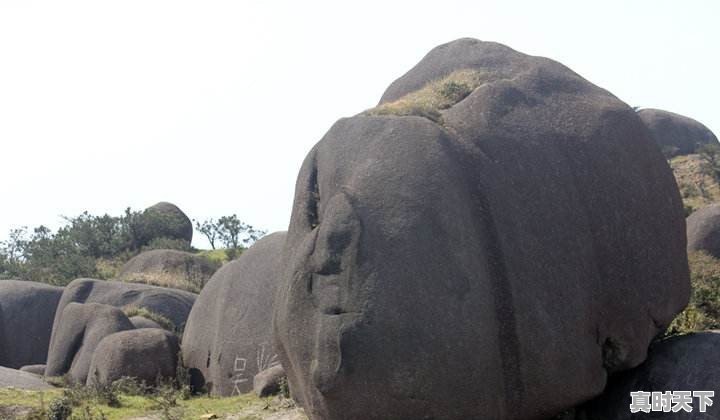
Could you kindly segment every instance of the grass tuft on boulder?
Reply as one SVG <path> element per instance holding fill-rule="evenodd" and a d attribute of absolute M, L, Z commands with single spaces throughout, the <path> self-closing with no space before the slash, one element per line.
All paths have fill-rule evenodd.
<path fill-rule="evenodd" d="M 160 314 L 151 311 L 145 308 L 132 305 L 127 307 L 123 308 L 123 311 L 128 318 L 139 316 L 153 321 L 160 325 L 164 329 L 168 331 L 177 332 L 178 330 L 174 323 L 166 317 Z"/>
<path fill-rule="evenodd" d="M 377 116 L 387 115 L 404 116 L 420 116 L 442 124 L 442 111 L 449 108 L 463 100 L 486 80 L 486 75 L 482 72 L 476 70 L 466 69 L 453 72 L 443 78 L 429 82 L 422 88 L 392 102 L 384 103 L 364 112 L 364 115 Z"/>

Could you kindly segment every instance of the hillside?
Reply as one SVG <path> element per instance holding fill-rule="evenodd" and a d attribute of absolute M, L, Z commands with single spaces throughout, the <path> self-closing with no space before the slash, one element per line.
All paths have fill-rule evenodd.
<path fill-rule="evenodd" d="M 698 209 L 714 202 L 720 201 L 720 185 L 716 180 L 704 173 L 703 169 L 704 163 L 699 154 L 689 154 L 691 155 L 676 156 L 670 160 L 670 164 L 676 179 L 686 210 L 686 215 Z"/>

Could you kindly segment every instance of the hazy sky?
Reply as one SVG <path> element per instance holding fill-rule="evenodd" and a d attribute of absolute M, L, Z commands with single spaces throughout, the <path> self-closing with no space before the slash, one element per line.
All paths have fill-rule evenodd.
<path fill-rule="evenodd" d="M 304 157 L 335 120 L 372 107 L 390 82 L 404 73 L 435 45 L 464 36 L 501 42 L 522 52 L 554 58 L 632 105 L 661 108 L 691 116 L 720 134 L 720 24 L 720 1 L 694 1 L 526 1 L 341 2 L 291 1 L 62 1 L 0 0 L 0 192 L 0 240 L 12 226 L 60 225 L 62 215 L 76 215 L 82 212 L 120 214 L 126 206 L 142 209 L 158 201 L 172 201 L 191 217 L 200 218 L 236 213 L 243 220 L 272 231 L 287 228 L 297 171 Z"/>

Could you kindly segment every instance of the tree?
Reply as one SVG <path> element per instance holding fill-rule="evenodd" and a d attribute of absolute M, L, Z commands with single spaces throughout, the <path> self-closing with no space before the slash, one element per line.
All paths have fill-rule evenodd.
<path fill-rule="evenodd" d="M 211 218 L 203 221 L 202 223 L 194 219 L 196 230 L 205 236 L 208 240 L 213 250 L 217 249 L 216 248 L 215 243 L 218 237 L 219 230 L 217 222 Z"/>
<path fill-rule="evenodd" d="M 720 183 L 720 144 L 706 144 L 697 149 L 700 156 L 703 161 L 702 170 L 704 174 L 708 175 Z"/>
<path fill-rule="evenodd" d="M 265 235 L 266 231 L 255 229 L 254 227 L 239 220 L 235 214 L 231 216 L 224 216 L 220 218 L 216 224 L 219 238 L 227 248 L 238 249 L 241 244 L 246 247 L 250 245 Z"/>

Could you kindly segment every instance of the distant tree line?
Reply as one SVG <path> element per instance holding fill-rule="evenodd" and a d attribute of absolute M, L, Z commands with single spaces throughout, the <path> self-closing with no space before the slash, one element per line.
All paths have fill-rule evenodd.
<path fill-rule="evenodd" d="M 30 229 L 23 227 L 10 230 L 7 241 L 0 241 L 0 278 L 13 278 L 62 285 L 81 277 L 107 278 L 114 275 L 113 269 L 105 270 L 107 266 L 117 267 L 139 252 L 150 249 L 177 249 L 192 252 L 191 244 L 184 240 L 166 237 L 163 222 L 142 212 L 134 211 L 129 208 L 120 216 L 96 216 L 85 212 L 76 217 L 65 217 L 65 224 L 55 232 L 43 225 Z M 230 249 L 228 256 L 233 259 L 243 247 L 248 246 L 265 233 L 240 221 L 236 215 L 222 217 L 216 221 L 210 219 L 197 224 L 199 232 L 209 238 L 213 250 L 218 242 Z"/>

